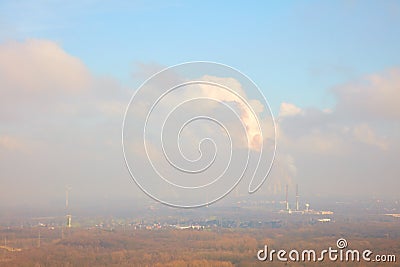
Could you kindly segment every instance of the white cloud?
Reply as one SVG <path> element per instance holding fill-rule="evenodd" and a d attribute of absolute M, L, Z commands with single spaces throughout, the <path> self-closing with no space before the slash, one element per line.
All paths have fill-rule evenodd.
<path fill-rule="evenodd" d="M 361 142 L 366 144 L 375 146 L 380 148 L 380 149 L 384 150 L 388 149 L 388 145 L 386 141 L 382 138 L 377 137 L 375 133 L 368 124 L 362 123 L 364 124 L 359 124 L 354 126 L 353 130 L 353 134 L 355 138 Z"/>
<path fill-rule="evenodd" d="M 395 68 L 379 73 L 366 76 L 356 82 L 351 82 L 342 86 L 336 87 L 333 91 L 337 97 L 337 110 L 341 112 L 348 113 L 348 116 L 355 116 L 372 119 L 372 118 L 387 119 L 400 119 L 400 106 L 398 102 L 400 98 L 400 69 Z"/>
<path fill-rule="evenodd" d="M 59 46 L 55 43 L 50 41 L 30 39 L 22 42 L 11 41 L 6 43 L 0 44 L 0 120 L 5 121 L 13 121 L 21 119 L 28 121 L 40 115 L 53 116 L 64 113 L 72 114 L 77 112 L 78 106 L 73 102 L 78 102 L 84 97 L 88 95 L 92 85 L 93 77 L 83 63 L 78 59 L 68 54 Z"/>
<path fill-rule="evenodd" d="M 2 187 L 9 192 L 15 192 L 6 196 L 11 199 L 23 196 L 25 201 L 29 199 L 34 201 L 34 196 L 30 195 L 29 190 L 39 186 L 44 196 L 48 196 L 57 190 L 62 190 L 66 183 L 71 184 L 77 194 L 96 194 L 107 191 L 113 183 L 108 177 L 124 177 L 125 169 L 121 167 L 120 130 L 124 107 L 129 99 L 128 91 L 112 78 L 98 77 L 92 74 L 81 60 L 67 53 L 57 44 L 51 41 L 31 39 L 19 42 L 9 42 L 0 44 L 0 144 L 0 168 L 2 173 L 0 180 Z M 22 193 L 21 184 L 28 190 Z"/>
<path fill-rule="evenodd" d="M 91 81 L 91 75 L 83 63 L 78 59 L 68 54 L 55 43 L 47 40 L 41 40 L 32 39 L 22 42 L 11 41 L 0 45 L 0 80 L 3 91 L 12 88 L 13 92 L 18 91 L 20 97 L 28 96 L 44 92 L 48 94 L 73 93 L 88 89 Z"/>
<path fill-rule="evenodd" d="M 387 71 L 366 76 L 357 82 L 350 82 L 334 89 L 337 100 L 335 108 L 322 110 L 309 108 L 301 109 L 290 103 L 282 103 L 278 123 L 278 149 L 292 154 L 298 170 L 298 179 L 300 183 L 305 184 L 310 191 L 329 194 L 336 192 L 343 194 L 394 194 L 393 188 L 400 186 L 395 174 L 400 172 L 399 165 L 392 163 L 397 156 L 400 143 L 397 136 L 400 132 L 398 121 L 400 117 L 400 106 L 397 102 L 400 97 L 400 69 L 392 69 Z"/>
<path fill-rule="evenodd" d="M 257 151 L 261 148 L 263 140 L 262 139 L 262 121 L 257 121 L 257 117 L 259 117 L 261 112 L 263 112 L 265 108 L 260 101 L 253 99 L 249 99 L 241 85 L 236 79 L 230 78 L 225 78 L 209 76 L 204 76 L 203 79 L 215 83 L 224 85 L 244 99 L 242 99 L 230 91 L 217 89 L 213 86 L 203 85 L 200 86 L 203 92 L 204 96 L 213 99 L 226 102 L 234 102 L 238 106 L 240 113 L 240 117 L 245 126 L 249 142 L 249 148 Z"/>
<path fill-rule="evenodd" d="M 279 117 L 292 116 L 300 114 L 302 111 L 302 110 L 293 104 L 289 103 L 282 102 L 284 103 L 281 103 L 279 114 Z"/>

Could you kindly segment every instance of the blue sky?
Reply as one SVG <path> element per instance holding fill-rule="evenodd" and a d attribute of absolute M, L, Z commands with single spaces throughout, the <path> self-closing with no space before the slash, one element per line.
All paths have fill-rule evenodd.
<path fill-rule="evenodd" d="M 262 89 L 276 114 L 281 102 L 290 102 L 302 107 L 312 106 L 320 108 L 332 107 L 334 101 L 328 89 L 360 76 L 393 67 L 399 62 L 400 32 L 400 7 L 397 1 L 261 1 L 257 2 L 189 1 L 120 1 L 116 3 L 101 1 L 66 2 L 62 1 L 2 1 L 0 5 L 1 40 L 36 38 L 53 40 L 60 44 L 68 53 L 81 59 L 94 74 L 112 76 L 125 85 L 135 87 L 142 81 L 131 79 L 137 63 L 152 63 L 167 66 L 194 60 L 216 61 L 236 67 L 252 78 Z"/>

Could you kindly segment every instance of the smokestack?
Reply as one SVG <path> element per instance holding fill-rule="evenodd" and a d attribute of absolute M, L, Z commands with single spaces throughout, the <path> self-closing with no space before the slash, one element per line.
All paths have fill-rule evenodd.
<path fill-rule="evenodd" d="M 71 215 L 67 215 L 67 220 L 66 224 L 67 228 L 71 228 L 72 224 L 71 220 L 72 222 L 72 216 Z"/>
<path fill-rule="evenodd" d="M 67 186 L 66 189 L 66 213 L 67 211 L 66 219 L 67 217 L 66 226 L 67 228 L 71 228 L 72 225 L 71 220 L 72 222 L 72 217 L 70 213 L 69 212 L 69 192 L 71 189 L 71 187 Z"/>
<path fill-rule="evenodd" d="M 289 210 L 288 193 L 288 185 L 286 185 L 286 210 Z"/>
<path fill-rule="evenodd" d="M 298 184 L 296 184 L 296 211 L 299 211 L 299 199 L 298 188 Z"/>

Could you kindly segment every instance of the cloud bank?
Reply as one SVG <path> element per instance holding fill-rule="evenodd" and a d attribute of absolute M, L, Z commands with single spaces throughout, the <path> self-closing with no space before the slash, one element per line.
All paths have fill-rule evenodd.
<path fill-rule="evenodd" d="M 2 191 L 0 199 L 3 203 L 26 203 L 59 199 L 62 206 L 65 185 L 70 185 L 76 198 L 94 201 L 99 198 L 127 196 L 145 197 L 132 182 L 124 166 L 120 142 L 121 126 L 124 111 L 133 91 L 126 88 L 111 77 L 104 77 L 93 74 L 80 59 L 69 54 L 58 44 L 51 41 L 34 39 L 21 42 L 0 43 L 0 180 Z M 303 195 L 352 196 L 361 195 L 365 196 L 376 195 L 397 196 L 400 183 L 398 176 L 400 169 L 398 162 L 400 127 L 398 121 L 400 117 L 400 68 L 393 68 L 359 78 L 331 89 L 336 99 L 335 106 L 325 110 L 309 107 L 301 108 L 295 103 L 282 103 L 276 119 L 278 144 L 277 158 L 271 174 L 259 193 L 267 195 L 281 194 L 285 185 L 298 183 Z M 259 131 L 248 112 L 239 105 L 239 109 L 248 134 L 252 137 L 250 145 L 253 149 L 257 148 Z M 208 88 L 203 88 L 202 95 L 228 102 L 236 102 L 231 96 L 218 94 Z M 144 65 L 138 67 L 138 79 L 159 70 L 159 66 Z M 250 104 L 258 113 L 267 109 L 254 99 Z M 210 77 L 210 80 L 217 81 L 219 77 Z M 231 86 L 241 86 L 233 81 Z M 265 90 L 267 99 L 269 90 Z"/>

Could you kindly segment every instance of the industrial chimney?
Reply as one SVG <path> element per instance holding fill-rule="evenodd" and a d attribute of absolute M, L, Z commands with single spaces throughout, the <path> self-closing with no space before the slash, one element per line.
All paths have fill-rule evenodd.
<path fill-rule="evenodd" d="M 72 217 L 70 213 L 69 212 L 69 206 L 68 208 L 69 202 L 69 192 L 71 189 L 71 188 L 67 186 L 66 189 L 66 213 L 67 211 L 66 219 L 67 217 L 66 226 L 67 228 L 71 228 L 72 224 Z"/>
<path fill-rule="evenodd" d="M 288 185 L 286 185 L 286 210 L 289 211 L 289 207 L 288 196 Z"/>
<path fill-rule="evenodd" d="M 298 188 L 298 184 L 296 184 L 296 211 L 299 211 L 299 199 Z"/>

